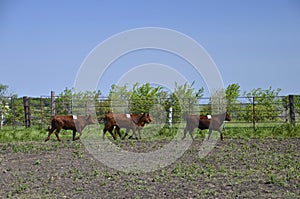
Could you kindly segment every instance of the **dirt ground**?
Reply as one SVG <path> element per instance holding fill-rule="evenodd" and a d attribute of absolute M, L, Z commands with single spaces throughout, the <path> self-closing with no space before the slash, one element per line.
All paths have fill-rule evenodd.
<path fill-rule="evenodd" d="M 297 198 L 300 194 L 300 139 L 231 139 L 218 142 L 215 148 L 205 158 L 199 158 L 198 153 L 200 142 L 195 140 L 183 156 L 170 166 L 148 173 L 126 173 L 109 168 L 91 156 L 80 141 L 59 143 L 54 139 L 49 142 L 4 143 L 0 144 L 0 170 L 1 174 L 0 181 L 0 197 L 5 198 Z M 120 142 L 125 150 L 136 150 L 137 148 L 152 149 L 166 144 L 166 142 L 144 141 L 128 141 Z"/>

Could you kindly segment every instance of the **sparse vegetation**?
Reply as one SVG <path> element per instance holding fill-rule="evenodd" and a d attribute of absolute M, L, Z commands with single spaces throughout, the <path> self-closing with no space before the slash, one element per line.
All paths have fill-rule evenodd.
<path fill-rule="evenodd" d="M 283 197 L 292 198 L 300 195 L 300 177 L 299 173 L 300 165 L 300 138 L 287 136 L 287 137 L 273 135 L 271 131 L 268 137 L 259 132 L 258 136 L 249 136 L 245 131 L 236 139 L 226 128 L 225 135 L 225 140 L 218 142 L 214 149 L 204 158 L 199 158 L 198 153 L 203 137 L 199 136 L 182 157 L 169 166 L 149 173 L 125 173 L 108 168 L 91 156 L 80 141 L 66 141 L 62 143 L 55 140 L 45 143 L 42 136 L 40 141 L 31 141 L 30 136 L 22 142 L 15 141 L 0 143 L 0 159 L 1 185 L 0 195 L 10 198 L 16 198 L 33 197 L 37 198 L 58 197 L 101 197 L 105 198 L 112 197 L 148 198 L 155 197 L 164 198 L 169 197 L 192 198 L 227 198 L 238 197 L 247 198 L 251 197 L 274 198 Z M 116 141 L 116 144 L 125 150 L 137 152 L 144 152 L 156 150 L 168 143 L 171 136 L 161 140 L 161 134 L 159 139 L 147 139 L 139 141 L 134 140 Z M 170 128 L 164 131 L 172 131 Z M 256 138 L 260 135 L 264 138 Z"/>

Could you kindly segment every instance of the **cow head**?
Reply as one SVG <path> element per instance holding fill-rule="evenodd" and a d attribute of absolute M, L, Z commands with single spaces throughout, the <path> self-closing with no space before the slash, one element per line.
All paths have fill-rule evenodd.
<path fill-rule="evenodd" d="M 149 124 L 152 120 L 152 118 L 151 118 L 149 113 L 144 113 L 140 119 L 140 123 L 141 122 Z"/>
<path fill-rule="evenodd" d="M 225 121 L 231 121 L 231 118 L 228 112 L 226 110 L 225 117 Z"/>

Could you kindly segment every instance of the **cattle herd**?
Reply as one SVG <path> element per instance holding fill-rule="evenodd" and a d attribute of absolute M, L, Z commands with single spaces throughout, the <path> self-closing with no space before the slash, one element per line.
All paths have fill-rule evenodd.
<path fill-rule="evenodd" d="M 103 132 L 103 140 L 105 139 L 105 135 L 107 131 L 110 133 L 114 140 L 116 140 L 118 135 L 123 140 L 127 135 L 131 129 L 133 133 L 132 137 L 137 139 L 141 139 L 140 130 L 146 125 L 144 124 L 149 124 L 152 120 L 149 113 L 137 114 L 119 114 L 108 112 L 110 113 L 105 114 L 104 120 L 105 122 Z M 62 115 L 56 115 L 51 118 L 51 124 L 48 130 L 48 136 L 45 141 L 49 141 L 51 135 L 54 131 L 58 141 L 62 141 L 59 137 L 59 133 L 61 129 L 69 130 L 73 130 L 73 141 L 79 139 L 82 134 L 83 129 L 90 124 L 96 124 L 97 122 L 93 119 L 91 115 L 85 116 L 76 116 L 72 115 L 68 116 Z M 224 113 L 210 116 L 204 115 L 200 115 L 186 114 L 184 118 L 186 121 L 186 126 L 184 130 L 184 135 L 182 139 L 186 139 L 185 138 L 188 131 L 190 135 L 194 141 L 193 132 L 195 128 L 204 129 L 209 129 L 209 133 L 208 138 L 209 139 L 212 132 L 214 130 L 219 132 L 221 140 L 223 140 L 223 137 L 221 129 L 224 120 L 229 122 L 231 119 L 228 113 L 226 112 Z M 126 130 L 125 134 L 122 137 L 120 131 L 121 128 L 125 128 Z M 138 138 L 136 134 L 137 130 L 140 133 Z M 80 133 L 79 137 L 76 137 L 76 132 Z"/>

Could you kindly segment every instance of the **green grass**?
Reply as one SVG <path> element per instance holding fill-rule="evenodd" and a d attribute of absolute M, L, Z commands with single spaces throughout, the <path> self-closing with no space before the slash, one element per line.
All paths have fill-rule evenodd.
<path fill-rule="evenodd" d="M 233 126 L 233 124 L 228 123 L 223 131 L 224 139 L 237 138 L 281 138 L 300 137 L 300 125 L 293 126 L 287 123 L 282 123 L 271 127 L 268 125 L 265 126 L 261 124 L 255 131 L 251 126 L 247 127 L 243 126 Z M 47 130 L 36 127 L 25 128 L 23 127 L 18 127 L 14 128 L 10 127 L 3 127 L 0 131 L 0 143 L 9 142 L 15 142 L 38 141 L 44 141 L 47 136 Z M 141 136 L 143 140 L 149 141 L 162 140 L 169 140 L 173 139 L 176 134 L 180 140 L 183 135 L 184 124 L 179 127 L 174 125 L 172 128 L 158 126 L 154 125 L 147 125 L 141 132 Z M 102 134 L 103 125 L 98 126 L 94 125 L 90 126 L 84 130 L 83 135 L 86 136 L 92 137 L 96 139 L 102 139 L 103 132 Z M 59 136 L 63 141 L 72 140 L 72 131 L 61 130 Z M 195 129 L 194 134 L 195 137 L 202 138 L 208 133 L 208 130 L 203 130 Z M 55 141 L 57 140 L 55 134 L 53 133 L 50 138 Z M 107 139 L 112 139 L 111 135 L 107 131 L 106 136 Z M 132 135 L 132 131 L 130 131 L 128 137 Z M 121 133 L 124 134 L 124 129 L 121 129 Z"/>
<path fill-rule="evenodd" d="M 43 129 L 36 127 L 25 128 L 23 127 L 18 127 L 14 128 L 10 127 L 3 127 L 0 131 L 0 143 L 7 142 L 16 142 L 35 141 L 43 141 L 46 139 L 47 135 L 48 134 L 47 129 Z M 68 131 L 62 130 L 60 134 L 61 139 L 65 140 L 73 138 L 72 137 L 72 131 Z M 51 138 L 56 140 L 56 136 L 52 133 Z"/>
<path fill-rule="evenodd" d="M 276 125 L 272 127 L 266 126 L 262 126 L 258 127 L 255 131 L 253 128 L 249 127 L 250 128 L 242 127 L 234 127 L 226 126 L 226 128 L 223 132 L 224 136 L 228 138 L 285 138 L 296 137 L 300 137 L 300 126 L 298 125 L 295 127 L 287 123 L 283 123 L 283 124 Z"/>

